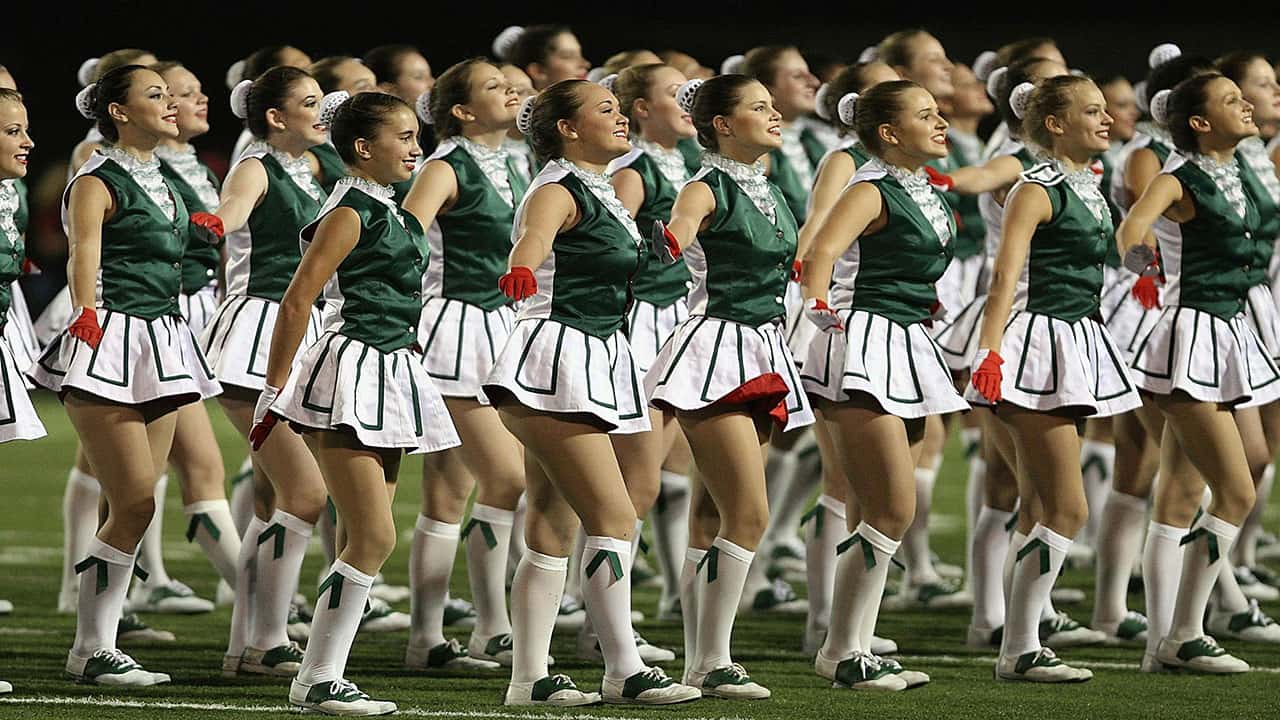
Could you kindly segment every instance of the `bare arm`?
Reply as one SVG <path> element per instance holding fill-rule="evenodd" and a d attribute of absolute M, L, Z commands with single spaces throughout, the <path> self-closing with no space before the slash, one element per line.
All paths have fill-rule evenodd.
<path fill-rule="evenodd" d="M 1006 188 L 1016 182 L 1023 169 L 1020 161 L 1013 156 L 1004 155 L 992 159 L 983 165 L 963 167 L 949 173 L 954 182 L 953 191 L 965 195 L 974 195 Z"/>
<path fill-rule="evenodd" d="M 101 258 L 102 225 L 114 210 L 113 197 L 104 183 L 96 177 L 88 175 L 77 178 L 70 190 L 68 213 L 69 234 L 68 285 L 71 295 L 73 307 L 94 308 L 96 304 L 96 287 Z"/>
<path fill-rule="evenodd" d="M 1154 250 L 1156 243 L 1151 229 L 1158 218 L 1171 211 L 1179 217 L 1170 219 L 1186 220 L 1178 210 L 1184 195 L 1181 183 L 1171 175 L 1160 175 L 1151 181 L 1118 228 L 1116 234 L 1119 254 L 1122 258 L 1130 248 L 1140 244 L 1146 244 Z"/>
<path fill-rule="evenodd" d="M 575 202 L 569 192 L 559 184 L 550 183 L 537 188 L 529 198 L 519 220 L 517 239 L 509 256 L 509 268 L 526 267 L 532 269 L 537 269 L 549 255 L 555 238 L 557 234 L 572 227 L 577 222 L 579 213 Z"/>
<path fill-rule="evenodd" d="M 1130 207 L 1142 196 L 1148 186 L 1160 172 L 1161 164 L 1157 155 L 1150 149 L 1145 147 L 1134 150 L 1126 160 L 1124 180 L 1125 199 Z"/>
<path fill-rule="evenodd" d="M 71 161 L 71 167 L 73 172 L 78 170 L 86 162 L 96 149 L 100 147 L 100 143 L 85 140 L 78 144 L 73 151 Z"/>
<path fill-rule="evenodd" d="M 617 196 L 634 219 L 644 201 L 645 196 L 642 178 L 638 172 L 631 168 L 623 168 L 613 175 L 610 180 Z"/>
<path fill-rule="evenodd" d="M 995 260 L 990 289 L 979 340 L 979 348 L 999 352 L 1004 332 L 1011 310 L 1017 283 L 1024 267 L 1032 237 L 1038 225 L 1049 221 L 1052 216 L 1052 206 L 1048 195 L 1043 187 L 1029 183 L 1015 188 L 1007 200 L 1004 211 L 1000 246 Z"/>
<path fill-rule="evenodd" d="M 440 160 L 432 160 L 423 167 L 402 204 L 403 209 L 413 214 L 424 228 L 428 228 L 434 223 L 436 216 L 456 203 L 458 194 L 456 174 L 448 163 Z"/>
<path fill-rule="evenodd" d="M 266 171 L 261 162 L 250 157 L 238 163 L 229 174 L 222 188 L 219 205 L 215 213 L 222 220 L 225 231 L 229 233 L 239 230 L 246 225 L 251 214 L 265 195 L 268 187 Z"/>
<path fill-rule="evenodd" d="M 810 197 L 807 219 L 798 236 L 797 257 L 804 258 L 821 226 L 856 171 L 856 161 L 846 152 L 836 152 L 827 156 L 819 168 Z"/>
<path fill-rule="evenodd" d="M 360 221 L 356 211 L 341 206 L 328 214 L 317 226 L 313 240 L 307 249 L 282 299 L 272 335 L 265 380 L 272 387 L 281 388 L 287 382 L 293 359 L 306 332 L 312 306 L 326 283 L 357 243 L 360 233 Z"/>
<path fill-rule="evenodd" d="M 826 301 L 835 262 L 850 246 L 859 237 L 870 228 L 883 226 L 885 222 L 882 196 L 878 188 L 872 183 L 859 183 L 845 190 L 832 208 L 816 234 L 805 256 L 801 280 L 803 294 L 806 299 L 817 298 Z"/>
<path fill-rule="evenodd" d="M 689 182 L 680 192 L 672 208 L 672 214 L 667 227 L 668 233 L 675 237 L 682 251 L 696 239 L 697 232 L 702 229 L 715 209 L 715 199 L 709 187 L 704 182 Z"/>

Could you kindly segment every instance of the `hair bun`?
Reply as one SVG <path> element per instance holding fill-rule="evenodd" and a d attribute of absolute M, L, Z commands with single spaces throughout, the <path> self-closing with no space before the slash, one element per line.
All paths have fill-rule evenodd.
<path fill-rule="evenodd" d="M 735 54 L 725 59 L 720 66 L 720 75 L 741 74 L 745 68 L 746 60 L 745 55 L 739 54 Z"/>
<path fill-rule="evenodd" d="M 352 96 L 346 91 L 340 90 L 328 93 L 321 99 L 320 108 L 319 123 L 326 126 L 331 125 L 335 116 L 342 104 L 346 102 Z"/>
<path fill-rule="evenodd" d="M 534 95 L 527 98 L 521 103 L 516 116 L 515 124 L 518 131 L 523 135 L 528 136 L 531 132 L 533 112 L 535 108 L 535 102 L 538 96 Z"/>
<path fill-rule="evenodd" d="M 618 73 L 611 73 L 601 78 L 596 82 L 602 87 L 612 93 L 614 92 L 614 86 L 618 77 Z"/>
<path fill-rule="evenodd" d="M 225 76 L 225 82 L 228 89 L 232 89 L 242 81 L 247 63 L 245 59 L 241 59 L 232 64 L 228 69 Z"/>
<path fill-rule="evenodd" d="M 76 94 L 75 99 L 76 108 L 84 118 L 95 121 L 96 117 L 94 110 L 94 106 L 95 100 L 93 96 L 96 83 L 90 83 L 86 85 Z"/>
<path fill-rule="evenodd" d="M 829 83 L 823 82 L 816 92 L 814 100 L 815 104 L 815 114 L 824 121 L 830 122 L 834 119 L 830 115 L 826 107 L 826 100 L 830 87 Z"/>
<path fill-rule="evenodd" d="M 1172 92 L 1167 88 L 1156 93 L 1150 102 L 1150 113 L 1153 119 L 1161 125 L 1167 125 L 1168 121 L 1168 105 Z"/>
<path fill-rule="evenodd" d="M 851 92 L 842 96 L 839 101 L 837 107 L 840 121 L 845 125 L 850 127 L 854 126 L 856 118 L 856 108 L 859 94 L 855 92 Z"/>
<path fill-rule="evenodd" d="M 230 95 L 230 105 L 232 113 L 238 118 L 245 119 L 248 117 L 248 97 L 253 85 L 253 80 L 243 79 L 238 82 L 232 89 Z"/>
<path fill-rule="evenodd" d="M 418 117 L 424 124 L 433 125 L 433 117 L 430 109 L 431 95 L 431 90 L 426 90 L 417 97 L 414 105 L 415 111 Z"/>
<path fill-rule="evenodd" d="M 879 52 L 877 45 L 870 45 L 863 49 L 858 58 L 858 63 L 869 63 L 878 60 Z"/>
<path fill-rule="evenodd" d="M 988 97 L 994 100 L 999 99 L 1000 93 L 1000 87 L 1006 77 L 1008 70 L 1008 66 L 1001 66 L 991 71 L 985 81 L 986 90 Z"/>
<path fill-rule="evenodd" d="M 1029 107 L 1031 96 L 1034 91 L 1036 86 L 1032 83 L 1028 82 L 1021 83 L 1012 90 L 1009 100 L 1010 106 L 1017 118 L 1023 119 Z"/>
<path fill-rule="evenodd" d="M 605 68 L 601 67 L 592 67 L 587 73 L 586 78 L 589 82 L 598 83 L 609 74 Z"/>
<path fill-rule="evenodd" d="M 998 59 L 996 52 L 989 50 L 983 50 L 974 61 L 971 69 L 978 80 L 985 83 L 996 68 Z"/>
<path fill-rule="evenodd" d="M 1154 69 L 1159 66 L 1181 56 L 1182 52 L 1178 45 L 1171 43 L 1163 43 L 1152 49 L 1148 57 L 1148 64 L 1150 69 Z"/>
<path fill-rule="evenodd" d="M 1135 102 L 1139 110 L 1149 115 L 1150 109 L 1149 101 L 1147 97 L 1147 85 L 1145 79 L 1134 84 L 1133 88 L 1135 95 Z"/>
<path fill-rule="evenodd" d="M 510 60 L 510 56 L 520 38 L 524 33 L 524 27 L 516 25 L 512 25 L 507 27 L 496 36 L 492 44 L 492 49 L 496 58 L 500 60 L 506 61 Z"/>
<path fill-rule="evenodd" d="M 677 103 L 686 114 L 692 114 L 697 92 L 705 81 L 702 79 L 689 79 L 679 87 L 676 94 Z"/>
<path fill-rule="evenodd" d="M 86 60 L 80 65 L 77 71 L 77 80 L 82 87 L 88 86 L 94 82 L 94 77 L 101 58 L 94 57 Z"/>

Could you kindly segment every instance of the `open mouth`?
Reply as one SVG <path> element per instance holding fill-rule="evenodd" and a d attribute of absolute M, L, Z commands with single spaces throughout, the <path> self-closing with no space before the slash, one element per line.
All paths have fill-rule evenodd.
<path fill-rule="evenodd" d="M 14 156 L 15 159 L 19 164 L 24 165 L 28 164 L 28 154 L 22 153 Z"/>
<path fill-rule="evenodd" d="M 628 134 L 627 130 L 623 129 L 624 130 L 618 130 L 614 131 L 613 136 L 619 138 L 624 139 L 624 140 L 628 138 Z"/>
<path fill-rule="evenodd" d="M 941 133 L 937 133 L 931 136 L 931 140 L 936 144 L 945 146 L 947 143 L 947 137 L 945 132 Z"/>

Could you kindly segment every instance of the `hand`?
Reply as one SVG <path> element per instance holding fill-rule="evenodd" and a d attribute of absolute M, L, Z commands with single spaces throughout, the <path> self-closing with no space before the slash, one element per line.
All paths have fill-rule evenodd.
<path fill-rule="evenodd" d="M 992 403 L 998 403 L 1002 398 L 1001 387 L 1003 377 L 1001 367 L 1004 361 L 996 351 L 981 348 L 975 358 L 975 368 L 971 375 L 971 382 L 975 389 L 987 400 Z"/>
<path fill-rule="evenodd" d="M 840 332 L 844 331 L 843 323 L 838 313 L 828 306 L 824 300 L 816 297 L 807 300 L 804 306 L 803 313 L 818 329 L 825 333 Z"/>
<path fill-rule="evenodd" d="M 538 289 L 536 280 L 531 269 L 524 266 L 514 266 L 505 274 L 500 277 L 498 283 L 499 288 L 503 294 L 515 301 L 521 301 L 537 293 Z"/>
<path fill-rule="evenodd" d="M 1161 274 L 1159 251 L 1143 243 L 1140 243 L 1131 247 L 1125 252 L 1122 262 L 1125 268 L 1141 276 L 1148 276 Z"/>
<path fill-rule="evenodd" d="M 1153 275 L 1142 275 L 1134 284 L 1131 290 L 1131 294 L 1146 310 L 1159 309 L 1161 305 L 1159 297 L 1159 286 L 1157 282 L 1157 278 Z"/>
<path fill-rule="evenodd" d="M 82 341 L 92 349 L 97 349 L 103 336 L 103 331 L 99 324 L 95 308 L 82 307 L 80 315 L 76 319 L 67 329 L 68 334 Z"/>
<path fill-rule="evenodd" d="M 210 245 L 218 245 L 223 241 L 225 234 L 223 222 L 219 216 L 206 212 L 196 212 L 191 214 L 189 219 L 192 231 L 195 236 Z"/>
<path fill-rule="evenodd" d="M 654 220 L 651 232 L 651 240 L 660 260 L 665 264 L 674 264 L 681 255 L 682 251 L 676 238 L 661 220 Z"/>
<path fill-rule="evenodd" d="M 935 299 L 935 300 L 930 306 L 930 320 L 933 322 L 944 322 L 949 316 L 947 309 L 940 301 Z"/>
<path fill-rule="evenodd" d="M 800 282 L 802 275 L 803 264 L 801 260 L 795 260 L 793 263 L 790 278 L 794 282 Z"/>
<path fill-rule="evenodd" d="M 279 394 L 280 389 L 264 383 L 264 387 L 255 406 L 253 417 L 253 426 L 249 434 L 249 440 L 254 451 L 259 450 L 279 420 L 279 416 L 270 409 Z"/>
<path fill-rule="evenodd" d="M 929 179 L 930 184 L 936 189 L 940 191 L 945 192 L 953 190 L 955 185 L 954 179 L 950 176 L 930 166 L 926 165 L 924 170 Z"/>

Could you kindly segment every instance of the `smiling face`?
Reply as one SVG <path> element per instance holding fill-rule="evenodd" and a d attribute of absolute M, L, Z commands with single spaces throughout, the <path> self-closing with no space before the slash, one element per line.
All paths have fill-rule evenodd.
<path fill-rule="evenodd" d="M 900 75 L 905 79 L 914 81 L 935 97 L 945 101 L 950 100 L 954 93 L 952 76 L 953 66 L 940 42 L 929 33 L 919 33 L 909 39 L 911 64 L 897 69 Z"/>
<path fill-rule="evenodd" d="M 994 112 L 994 107 L 987 94 L 985 84 L 978 80 L 976 76 L 968 66 L 961 64 L 956 64 L 953 69 L 951 76 L 954 92 L 952 99 L 952 113 L 953 117 L 970 118 L 981 118 Z"/>
<path fill-rule="evenodd" d="M 771 88 L 777 109 L 782 113 L 784 120 L 790 121 L 814 110 L 816 92 L 820 84 L 817 78 L 809 70 L 807 63 L 798 51 L 790 49 L 779 54 L 775 62 Z"/>
<path fill-rule="evenodd" d="M 948 153 L 946 132 L 949 126 L 946 120 L 942 117 L 935 99 L 926 89 L 913 87 L 903 91 L 899 101 L 900 109 L 893 123 L 880 125 L 878 132 L 886 150 L 892 148 L 913 160 L 926 160 L 946 157 Z"/>
<path fill-rule="evenodd" d="M 382 85 L 386 91 L 410 103 L 416 102 L 416 98 L 433 87 L 436 81 L 429 63 L 419 52 L 407 52 L 399 56 L 397 63 L 397 74 L 395 78 L 385 79 Z"/>
<path fill-rule="evenodd" d="M 29 134 L 29 126 L 26 108 L 23 103 L 15 100 L 0 100 L 0 179 L 20 178 L 26 176 L 30 150 L 35 146 Z"/>
<path fill-rule="evenodd" d="M 555 36 L 552 42 L 550 51 L 542 63 L 535 63 L 530 66 L 529 74 L 537 88 L 544 88 L 565 79 L 585 79 L 591 65 L 583 55 L 581 45 L 576 36 L 569 32 L 564 32 Z"/>
<path fill-rule="evenodd" d="M 210 128 L 208 120 L 208 97 L 202 91 L 200 81 L 186 68 L 179 66 L 168 70 L 162 75 L 178 105 L 178 114 L 177 121 L 180 140 L 187 141 L 208 132 Z"/>
<path fill-rule="evenodd" d="M 1135 126 L 1140 116 L 1140 112 L 1137 106 L 1135 92 L 1131 84 L 1125 78 L 1118 78 L 1103 86 L 1101 90 L 1106 100 L 1106 109 L 1113 119 L 1113 123 L 1110 129 L 1110 134 L 1113 141 L 1127 142 L 1132 139 L 1136 131 Z"/>
<path fill-rule="evenodd" d="M 485 130 L 506 129 L 512 128 L 522 99 L 508 80 L 507 75 L 493 65 L 486 63 L 477 63 L 471 68 L 469 80 L 469 101 L 463 105 L 454 106 L 453 113 L 464 122 L 474 121 Z"/>
<path fill-rule="evenodd" d="M 1224 77 L 1212 79 L 1204 88 L 1204 108 L 1202 113 L 1191 117 L 1192 126 L 1199 132 L 1212 132 L 1230 141 L 1235 142 L 1258 134 L 1258 128 L 1254 120 L 1254 106 L 1244 98 L 1240 88 L 1230 79 Z"/>
<path fill-rule="evenodd" d="M 414 113 L 407 107 L 399 106 L 384 114 L 371 138 L 356 138 L 357 167 L 376 182 L 386 185 L 411 179 L 417 158 L 422 154 L 417 142 L 418 121 Z"/>
<path fill-rule="evenodd" d="M 1239 85 L 1245 99 L 1254 106 L 1254 119 L 1256 123 L 1271 123 L 1280 122 L 1280 87 L 1277 83 L 1276 71 L 1265 60 L 1259 57 L 1252 60 L 1248 65 Z"/>
<path fill-rule="evenodd" d="M 528 75 L 520 68 L 510 64 L 502 65 L 501 70 L 507 81 L 515 91 L 521 102 L 525 99 L 537 94 L 532 82 Z"/>
<path fill-rule="evenodd" d="M 1106 100 L 1102 92 L 1092 81 L 1077 84 L 1069 90 L 1071 101 L 1067 109 L 1062 113 L 1046 118 L 1046 125 L 1055 137 L 1055 145 L 1070 156 L 1099 154 L 1110 148 L 1110 129 L 1114 121 L 1107 111 Z"/>
<path fill-rule="evenodd" d="M 281 107 L 267 110 L 268 122 L 274 131 L 284 133 L 297 139 L 306 147 L 318 145 L 326 141 L 326 127 L 319 122 L 321 93 L 319 85 L 313 78 L 303 77 L 294 83 Z"/>
<path fill-rule="evenodd" d="M 178 106 L 160 75 L 150 70 L 143 69 L 134 72 L 129 76 L 130 84 L 124 103 L 110 103 L 107 109 L 122 134 L 126 131 L 140 133 L 139 137 L 147 137 L 157 139 L 175 139 L 179 136 L 178 119 Z"/>
<path fill-rule="evenodd" d="M 680 107 L 676 99 L 678 88 L 688 79 L 679 71 L 667 65 L 654 71 L 650 78 L 648 90 L 645 96 L 636 100 L 633 112 L 648 138 L 675 139 L 693 137 L 696 133 L 691 116 Z"/>
<path fill-rule="evenodd" d="M 566 150 L 573 146 L 578 156 L 589 162 L 602 165 L 630 150 L 630 143 L 628 139 L 629 121 L 622 112 L 617 98 L 606 89 L 593 83 L 583 85 L 579 91 L 582 104 L 575 116 L 568 120 L 562 120 L 557 123 L 558 130 L 564 138 Z"/>
<path fill-rule="evenodd" d="M 774 107 L 773 96 L 764 85 L 753 81 L 742 88 L 737 101 L 728 115 L 716 116 L 713 121 L 722 148 L 732 139 L 754 152 L 762 154 L 782 147 L 782 114 Z"/>

